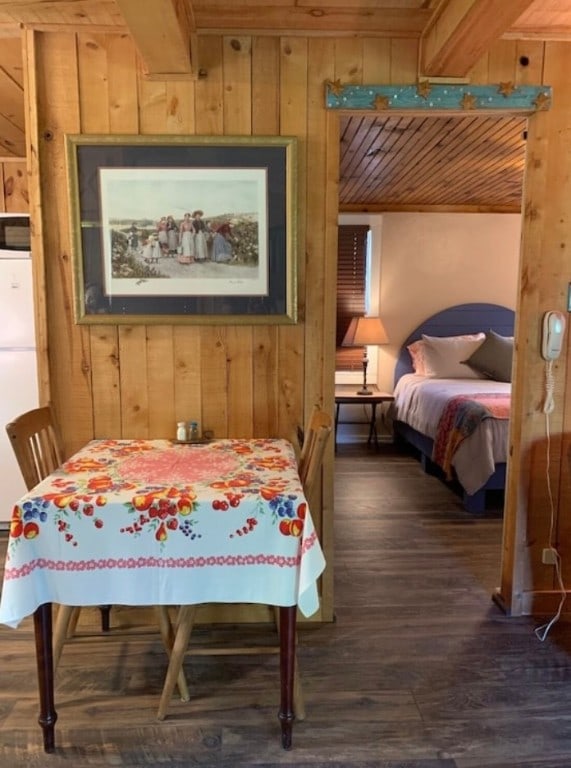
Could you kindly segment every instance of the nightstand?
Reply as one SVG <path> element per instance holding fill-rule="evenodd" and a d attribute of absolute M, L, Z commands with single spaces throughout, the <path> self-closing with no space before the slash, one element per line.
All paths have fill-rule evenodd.
<path fill-rule="evenodd" d="M 391 402 L 394 400 L 394 396 L 387 392 L 380 391 L 376 385 L 368 385 L 371 391 L 371 395 L 361 395 L 357 394 L 359 384 L 352 384 L 350 385 L 336 385 L 335 390 L 335 402 L 336 406 L 335 415 L 335 448 L 337 448 L 337 430 L 338 424 L 350 424 L 369 423 L 369 430 L 367 442 L 369 446 L 374 438 L 375 447 L 378 447 L 378 438 L 376 424 L 376 414 L 378 403 Z M 349 420 L 340 420 L 340 406 L 345 404 L 349 405 L 362 404 L 370 406 L 370 417 L 369 422 Z"/>

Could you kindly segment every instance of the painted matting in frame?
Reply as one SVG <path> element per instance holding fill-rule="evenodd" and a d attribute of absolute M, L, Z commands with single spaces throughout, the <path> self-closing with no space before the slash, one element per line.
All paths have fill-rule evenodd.
<path fill-rule="evenodd" d="M 290 137 L 116 136 L 68 135 L 66 145 L 73 241 L 75 313 L 77 323 L 152 324 L 190 323 L 203 324 L 230 323 L 296 323 L 296 138 Z"/>

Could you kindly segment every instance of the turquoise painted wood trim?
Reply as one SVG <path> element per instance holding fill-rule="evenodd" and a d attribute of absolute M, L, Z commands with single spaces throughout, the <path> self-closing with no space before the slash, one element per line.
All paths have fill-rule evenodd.
<path fill-rule="evenodd" d="M 330 109 L 373 110 L 377 111 L 392 110 L 405 110 L 438 111 L 445 110 L 484 111 L 503 110 L 529 112 L 550 108 L 552 94 L 550 86 L 517 86 L 512 83 L 502 83 L 495 85 L 459 85 L 431 84 L 427 80 L 414 85 L 397 86 L 373 85 L 343 85 L 338 81 L 327 81 L 326 86 L 326 108 Z"/>

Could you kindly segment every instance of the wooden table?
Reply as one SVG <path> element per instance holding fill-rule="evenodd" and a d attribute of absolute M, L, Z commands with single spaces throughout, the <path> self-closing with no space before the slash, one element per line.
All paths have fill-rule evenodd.
<path fill-rule="evenodd" d="M 335 390 L 335 402 L 336 406 L 335 419 L 335 447 L 337 447 L 337 432 L 338 424 L 357 424 L 368 423 L 369 429 L 367 443 L 369 446 L 374 438 L 376 448 L 378 445 L 378 437 L 376 424 L 377 412 L 377 406 L 379 403 L 390 402 L 394 400 L 394 396 L 387 392 L 380 391 L 376 385 L 368 385 L 368 389 L 372 390 L 370 395 L 362 395 L 358 394 L 359 385 L 354 385 L 336 385 Z M 339 416 L 340 412 L 340 406 L 344 404 L 351 405 L 361 404 L 370 406 L 371 410 L 369 422 L 350 420 L 340 420 Z"/>
<path fill-rule="evenodd" d="M 260 439 L 256 440 L 221 440 L 199 445 L 181 445 L 169 440 L 94 440 L 15 504 L 12 519 L 0 606 L 0 622 L 15 628 L 24 617 L 34 614 L 40 705 L 39 722 L 43 730 L 45 752 L 54 751 L 56 714 L 54 695 L 51 603 L 57 600 L 65 605 L 194 605 L 204 603 L 260 603 L 280 607 L 280 722 L 284 749 L 292 746 L 294 649 L 297 607 L 307 617 L 318 609 L 317 579 L 326 565 L 301 485 L 293 446 L 285 440 Z"/>

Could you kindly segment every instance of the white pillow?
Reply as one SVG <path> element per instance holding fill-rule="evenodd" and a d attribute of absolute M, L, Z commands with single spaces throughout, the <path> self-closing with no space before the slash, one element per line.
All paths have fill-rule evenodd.
<path fill-rule="evenodd" d="M 407 349 L 411 357 L 412 366 L 415 373 L 421 375 L 426 375 L 426 367 L 424 353 L 424 342 L 420 339 L 407 346 Z"/>
<path fill-rule="evenodd" d="M 479 333 L 446 337 L 435 337 L 423 335 L 424 347 L 425 375 L 441 378 L 465 378 L 478 379 L 483 377 L 461 361 L 468 359 L 485 340 L 485 333 Z"/>

